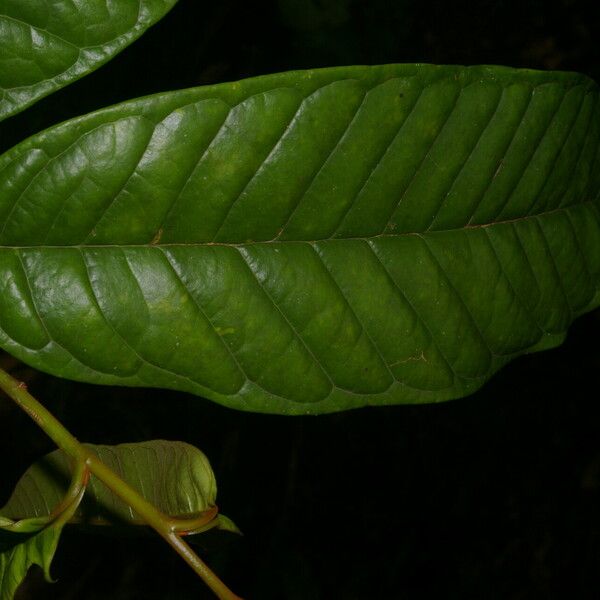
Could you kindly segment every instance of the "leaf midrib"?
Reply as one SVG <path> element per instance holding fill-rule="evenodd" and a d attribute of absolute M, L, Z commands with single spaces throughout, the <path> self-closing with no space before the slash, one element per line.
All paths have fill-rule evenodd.
<path fill-rule="evenodd" d="M 330 237 L 310 240 L 298 239 L 282 240 L 278 238 L 266 240 L 239 242 L 216 242 L 212 241 L 200 242 L 178 242 L 156 243 L 151 242 L 141 243 L 87 244 L 54 245 L 44 244 L 14 244 L 6 245 L 0 244 L 0 249 L 84 249 L 121 248 L 159 248 L 182 247 L 246 247 L 256 245 L 283 245 L 303 243 L 312 244 L 327 242 L 364 241 L 375 239 L 396 238 L 408 236 L 419 236 L 435 234 L 445 234 L 463 231 L 463 232 L 538 219 L 554 214 L 560 214 L 576 208 L 580 208 L 589 205 L 594 206 L 598 203 L 594 200 L 585 200 L 571 205 L 520 217 L 478 224 L 469 224 L 459 227 L 443 229 L 428 229 L 421 231 L 413 231 L 375 234 L 371 235 L 347 237 Z"/>

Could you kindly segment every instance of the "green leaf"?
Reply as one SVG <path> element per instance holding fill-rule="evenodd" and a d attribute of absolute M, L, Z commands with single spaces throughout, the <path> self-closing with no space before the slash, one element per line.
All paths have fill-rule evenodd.
<path fill-rule="evenodd" d="M 24 579 L 30 567 L 35 564 L 43 569 L 47 581 L 52 582 L 49 569 L 52 559 L 55 553 L 63 525 L 52 525 L 35 534 L 8 533 L 0 532 L 0 600 L 12 600 L 17 589 Z"/>
<path fill-rule="evenodd" d="M 597 85 L 583 75 L 489 67 L 441 67 L 418 65 L 390 65 L 293 72 L 143 98 L 79 118 L 32 137 L 0 158 L 0 345 L 25 362 L 56 375 L 94 383 L 165 387 L 191 392 L 238 409 L 293 414 L 326 412 L 368 405 L 440 401 L 472 393 L 515 356 L 560 344 L 572 319 L 600 304 L 600 116 Z"/>
<path fill-rule="evenodd" d="M 15 521 L 4 516 L 0 517 L 0 600 L 12 600 L 17 589 L 25 577 L 30 567 L 35 564 L 43 569 L 46 580 L 51 583 L 50 568 L 64 524 L 73 516 L 81 500 L 84 488 L 77 486 L 79 490 L 72 493 L 73 488 L 69 489 L 69 495 L 64 495 L 55 506 L 55 510 L 51 515 L 49 510 L 45 516 L 36 516 Z M 85 471 L 84 465 L 79 465 L 72 476 L 72 485 L 78 483 L 77 478 L 82 476 Z"/>
<path fill-rule="evenodd" d="M 139 492 L 142 496 L 165 514 L 180 518 L 191 518 L 201 514 L 215 506 L 217 488 L 213 472 L 205 455 L 194 446 L 181 442 L 155 440 L 142 443 L 123 444 L 114 446 L 85 444 L 98 455 L 102 462 Z M 32 465 L 21 478 L 7 503 L 0 511 L 3 516 L 15 520 L 47 517 L 55 506 L 64 498 L 71 479 L 72 464 L 70 460 L 60 449 L 47 455 Z M 125 524 L 138 524 L 139 520 L 132 510 L 102 483 L 92 476 L 87 486 L 86 493 L 76 512 L 72 515 L 71 522 L 94 525 L 110 523 Z"/>
<path fill-rule="evenodd" d="M 110 0 L 87 0 L 83 3 L 70 0 L 0 0 L 0 120 L 19 112 L 43 97 L 91 72 L 106 62 L 143 34 L 145 30 L 159 20 L 170 10 L 177 0 Z"/>

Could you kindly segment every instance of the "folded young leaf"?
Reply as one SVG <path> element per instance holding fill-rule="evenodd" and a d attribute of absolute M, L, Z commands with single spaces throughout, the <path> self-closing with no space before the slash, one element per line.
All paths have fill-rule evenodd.
<path fill-rule="evenodd" d="M 96 453 L 102 462 L 139 492 L 148 501 L 164 513 L 173 517 L 193 518 L 215 507 L 217 487 L 213 472 L 205 455 L 194 446 L 181 442 L 155 440 L 142 443 L 123 444 L 114 446 L 85 444 Z M 64 498 L 72 476 L 72 462 L 60 449 L 47 455 L 29 467 L 17 484 L 8 502 L 0 511 L 1 516 L 15 520 L 46 517 Z M 89 524 L 139 524 L 139 519 L 129 507 L 92 475 L 82 501 L 72 516 L 70 522 Z"/>
<path fill-rule="evenodd" d="M 127 526 L 144 524 L 126 504 L 93 476 L 73 492 L 73 485 L 80 482 L 83 471 L 74 472 L 73 461 L 60 449 L 47 455 L 29 467 L 17 484 L 7 503 L 0 511 L 0 600 L 11 600 L 33 563 L 42 567 L 47 580 L 51 582 L 50 567 L 63 527 L 67 522 L 89 526 L 100 525 Z M 213 528 L 239 533 L 235 524 L 225 516 L 216 514 L 216 482 L 208 460 L 200 450 L 186 443 L 154 440 L 146 442 L 111 446 L 85 444 L 99 457 L 102 462 L 163 513 L 171 517 L 173 525 L 181 535 L 189 536 Z"/>
<path fill-rule="evenodd" d="M 239 409 L 290 414 L 327 412 L 366 405 L 439 401 L 471 393 L 514 356 L 560 344 L 572 319 L 600 304 L 600 116 L 597 85 L 583 75 L 487 67 L 440 67 L 421 65 L 390 65 L 293 72 L 144 98 L 84 116 L 35 136 L 0 157 L 0 346 L 31 365 L 59 376 L 97 383 L 164 387 L 188 391 Z"/>
<path fill-rule="evenodd" d="M 159 20 L 173 7 L 177 0 L 111 0 L 87 0 L 83 3 L 70 0 L 0 0 L 0 120 L 19 112 L 43 97 L 85 75 L 105 63 L 139 37 L 146 29 Z"/>

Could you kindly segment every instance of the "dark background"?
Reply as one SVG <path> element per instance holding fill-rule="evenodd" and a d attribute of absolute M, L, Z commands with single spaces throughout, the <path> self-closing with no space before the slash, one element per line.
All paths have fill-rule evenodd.
<path fill-rule="evenodd" d="M 497 598 L 506 599 L 600 598 L 600 406 L 598 399 L 600 311 L 579 318 L 562 348 L 517 359 L 474 396 L 444 404 L 367 409 L 319 417 L 280 417 L 234 412 L 201 399 L 174 392 L 96 387 L 62 381 L 0 358 L 83 441 L 110 443 L 160 438 L 185 440 L 202 448 L 211 459 L 220 485 L 219 505 L 245 532 L 243 539 L 227 533 L 208 533 L 199 540 L 201 556 L 240 594 L 249 599 Z M 482 63 L 582 71 L 600 81 L 600 22 L 592 16 L 598 3 L 572 0 L 448 2 L 425 0 L 281 0 L 268 2 L 180 0 L 179 5 L 160 23 L 108 65 L 2 125 L 1 150 L 51 124 L 133 96 L 297 68 L 394 62 Z M 211 597 L 188 568 L 159 539 L 112 539 L 67 531 L 53 566 L 60 583 L 48 587 L 35 570 L 20 594 L 20 598 L 95 599 L 181 599 Z M 53 446 L 38 429 L 4 399 L 0 399 L 2 474 L 0 485 L 0 505 L 25 467 Z"/>

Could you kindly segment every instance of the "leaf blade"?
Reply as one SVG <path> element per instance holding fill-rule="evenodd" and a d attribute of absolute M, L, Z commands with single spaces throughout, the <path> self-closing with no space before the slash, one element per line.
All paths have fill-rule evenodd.
<path fill-rule="evenodd" d="M 10 303 L 0 295 L 0 336 L 4 348 L 54 374 L 92 382 L 170 387 L 198 394 L 236 408 L 265 412 L 318 413 L 372 404 L 437 401 L 471 393 L 514 356 L 561 343 L 571 319 L 597 305 L 600 276 L 599 154 L 600 128 L 597 86 L 583 76 L 483 67 L 472 68 L 392 65 L 289 73 L 150 97 L 94 113 L 40 134 L 0 158 L 0 265 Z M 52 180 L 59 186 L 54 194 L 44 193 Z"/>

